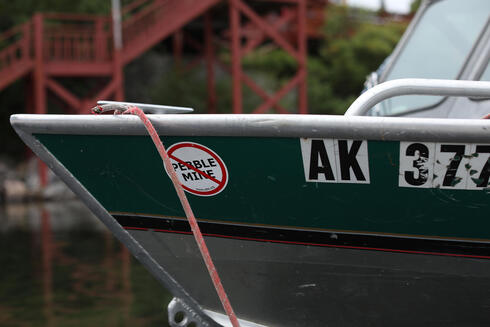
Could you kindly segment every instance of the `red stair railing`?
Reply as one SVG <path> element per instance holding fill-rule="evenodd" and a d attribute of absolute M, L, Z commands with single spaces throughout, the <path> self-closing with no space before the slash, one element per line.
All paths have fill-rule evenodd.
<path fill-rule="evenodd" d="M 57 64 L 56 74 L 60 72 L 64 64 L 110 64 L 113 60 L 112 24 L 110 16 L 105 16 L 84 14 L 46 13 L 41 15 L 42 35 L 42 61 L 47 64 Z M 132 60 L 162 39 L 177 30 L 188 21 L 196 17 L 219 0 L 136 0 L 122 8 L 123 26 L 123 66 Z M 34 68 L 34 22 L 31 18 L 27 23 L 16 26 L 0 35 L 0 90 Z"/>
<path fill-rule="evenodd" d="M 158 15 L 161 15 L 161 8 L 165 6 L 166 1 L 150 0 L 143 0 L 141 1 L 137 1 L 123 8 L 122 12 L 123 20 L 123 44 L 125 45 L 130 44 L 131 41 L 153 26 L 157 19 Z M 159 19 L 164 19 L 164 17 L 159 17 Z"/>
<path fill-rule="evenodd" d="M 124 55 L 123 62 L 127 63 L 135 58 L 162 39 L 177 31 L 187 23 L 202 14 L 208 9 L 219 2 L 220 0 L 140 0 L 127 6 L 123 10 L 123 41 Z"/>
<path fill-rule="evenodd" d="M 44 61 L 83 62 L 97 62 L 110 61 L 112 50 L 111 24 L 110 20 L 107 16 L 103 16 L 72 14 L 44 14 Z"/>

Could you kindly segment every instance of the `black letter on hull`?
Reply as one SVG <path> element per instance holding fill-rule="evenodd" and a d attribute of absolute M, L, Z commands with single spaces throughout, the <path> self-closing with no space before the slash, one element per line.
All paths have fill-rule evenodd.
<path fill-rule="evenodd" d="M 484 166 L 479 177 L 479 181 L 480 181 L 477 186 L 478 187 L 487 187 L 488 183 L 489 183 L 490 171 L 490 158 L 488 158 L 487 161 Z M 490 146 L 480 145 L 479 144 L 476 148 L 476 152 L 479 153 L 490 153 Z"/>
<path fill-rule="evenodd" d="M 351 167 L 358 181 L 365 181 L 366 179 L 364 175 L 356 158 L 358 152 L 362 143 L 360 140 L 352 141 L 352 145 L 350 149 L 348 149 L 348 144 L 347 140 L 338 140 L 339 156 L 340 167 L 341 177 L 342 180 L 351 180 L 350 175 L 350 169 Z"/>
<path fill-rule="evenodd" d="M 441 145 L 441 152 L 454 152 L 455 156 L 451 160 L 443 181 L 443 186 L 455 186 L 455 179 L 457 171 L 463 157 L 465 150 L 465 145 Z"/>
<path fill-rule="evenodd" d="M 418 169 L 418 178 L 414 178 L 414 171 L 406 171 L 404 172 L 406 182 L 411 185 L 418 186 L 422 185 L 426 183 L 428 179 L 428 172 L 427 163 L 429 156 L 429 150 L 426 145 L 419 143 L 414 143 L 407 147 L 406 152 L 406 156 L 414 156 L 418 150 L 419 154 L 419 157 L 413 161 L 413 167 Z"/>
<path fill-rule="evenodd" d="M 335 180 L 326 149 L 323 140 L 312 140 L 311 143 L 310 166 L 309 173 L 309 180 L 318 180 L 318 175 L 322 172 L 325 176 L 326 180 Z M 319 165 L 319 161 L 321 162 L 322 166 Z"/>

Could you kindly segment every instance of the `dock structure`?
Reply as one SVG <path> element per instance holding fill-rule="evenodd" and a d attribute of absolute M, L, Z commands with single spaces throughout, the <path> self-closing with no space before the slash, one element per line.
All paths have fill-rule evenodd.
<path fill-rule="evenodd" d="M 113 26 L 111 16 L 82 14 L 37 13 L 26 23 L 14 27 L 0 35 L 0 91 L 18 79 L 28 78 L 26 112 L 43 114 L 47 112 L 46 104 L 48 94 L 63 103 L 66 113 L 85 113 L 98 99 L 124 100 L 124 67 L 160 42 L 172 37 L 171 47 L 175 58 L 179 62 L 184 47 L 189 45 L 199 50 L 195 63 L 204 63 L 207 74 L 208 113 L 216 112 L 215 67 L 223 68 L 232 75 L 233 113 L 242 113 L 242 86 L 246 85 L 265 101 L 252 113 L 263 113 L 269 111 L 281 113 L 288 112 L 279 103 L 280 99 L 295 89 L 298 93 L 297 113 L 307 113 L 306 86 L 306 62 L 308 34 L 314 35 L 319 30 L 313 26 L 315 19 L 307 19 L 307 15 L 317 18 L 316 25 L 320 26 L 325 2 L 319 7 L 318 1 L 296 0 L 248 2 L 244 0 L 136 0 L 121 8 L 122 26 L 122 48 L 113 47 Z M 265 42 L 271 42 L 289 53 L 297 62 L 297 69 L 291 80 L 275 93 L 269 93 L 244 72 L 241 65 L 242 58 Z M 82 97 L 70 90 L 60 80 L 67 77 L 98 80 L 91 93 Z M 202 26 L 202 35 L 197 37 L 184 32 L 184 27 L 197 19 Z M 224 64 L 215 54 L 216 44 L 229 48 L 231 56 L 229 63 Z"/>

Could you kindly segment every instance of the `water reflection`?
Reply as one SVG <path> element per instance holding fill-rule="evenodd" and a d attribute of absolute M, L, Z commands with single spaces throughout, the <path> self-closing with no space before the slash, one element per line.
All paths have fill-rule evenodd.
<path fill-rule="evenodd" d="M 80 202 L 72 201 L 63 203 L 31 204 L 12 204 L 0 208 L 0 326 L 167 326 L 166 305 L 171 297 L 109 232 Z"/>

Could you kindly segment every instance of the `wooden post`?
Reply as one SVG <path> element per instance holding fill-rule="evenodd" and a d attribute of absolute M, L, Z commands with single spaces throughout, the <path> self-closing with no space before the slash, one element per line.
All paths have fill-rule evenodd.
<path fill-rule="evenodd" d="M 34 25 L 34 97 L 35 101 L 34 102 L 35 108 L 34 112 L 37 114 L 42 114 L 46 113 L 46 102 L 45 81 L 46 77 L 44 71 L 43 46 L 43 17 L 40 13 L 34 15 L 33 19 Z"/>
<path fill-rule="evenodd" d="M 240 13 L 238 7 L 238 0 L 230 0 L 229 13 L 230 18 L 231 36 L 231 49 L 232 81 L 233 113 L 238 114 L 242 113 L 242 98 L 241 81 L 242 77 L 241 62 L 241 48 L 240 17 Z"/>

